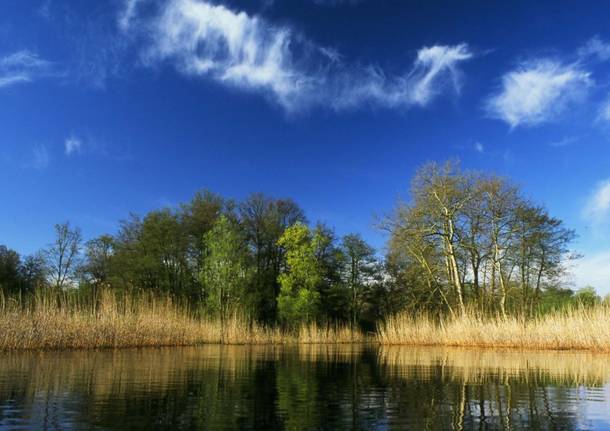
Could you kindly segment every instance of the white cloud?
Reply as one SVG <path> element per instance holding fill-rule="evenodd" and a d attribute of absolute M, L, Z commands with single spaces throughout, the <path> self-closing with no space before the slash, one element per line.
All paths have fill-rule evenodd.
<path fill-rule="evenodd" d="M 72 136 L 65 140 L 64 146 L 65 148 L 65 154 L 69 156 L 75 153 L 81 152 L 80 151 L 82 146 L 82 142 L 79 138 Z"/>
<path fill-rule="evenodd" d="M 482 143 L 477 141 L 477 142 L 474 143 L 474 150 L 478 153 L 483 154 L 484 152 L 484 147 Z"/>
<path fill-rule="evenodd" d="M 574 278 L 575 287 L 580 288 L 589 285 L 595 287 L 599 294 L 605 295 L 610 293 L 610 251 L 604 251 L 587 255 L 576 261 L 572 269 L 572 273 Z"/>
<path fill-rule="evenodd" d="M 610 179 L 598 183 L 595 189 L 589 198 L 583 212 L 584 217 L 593 222 L 603 222 L 610 217 Z"/>
<path fill-rule="evenodd" d="M 503 75 L 501 90 L 487 101 L 486 108 L 489 114 L 493 117 L 504 121 L 514 128 L 521 125 L 526 126 L 531 126 L 551 120 L 563 112 L 566 106 L 583 96 L 587 88 L 591 83 L 590 74 L 575 65 L 564 65 L 551 60 L 537 60 L 520 65 L 517 69 Z"/>
<path fill-rule="evenodd" d="M 412 94 L 413 100 L 421 105 L 427 104 L 432 97 L 438 92 L 438 79 L 442 74 L 447 73 L 447 77 L 451 79 L 454 87 L 458 92 L 460 87 L 459 78 L 459 70 L 455 67 L 459 62 L 470 59 L 472 55 L 465 44 L 455 46 L 437 46 L 422 48 L 418 53 L 416 65 L 412 75 L 414 77 Z"/>
<path fill-rule="evenodd" d="M 604 121 L 606 122 L 610 122 L 610 97 L 608 97 L 601 105 L 599 109 L 598 116 L 598 120 Z"/>
<path fill-rule="evenodd" d="M 27 50 L 22 50 L 0 58 L 0 88 L 10 86 L 18 83 L 29 82 L 48 73 L 52 64 L 45 60 L 41 59 L 38 55 Z"/>
<path fill-rule="evenodd" d="M 601 61 L 605 61 L 610 60 L 610 44 L 606 43 L 596 36 L 591 39 L 584 45 L 578 50 L 578 56 L 582 58 L 593 57 Z"/>
<path fill-rule="evenodd" d="M 137 8 L 144 0 L 125 0 L 124 3 L 123 9 L 119 16 L 118 21 L 118 25 L 121 30 L 125 31 L 129 29 L 130 25 L 136 14 Z"/>
<path fill-rule="evenodd" d="M 425 47 L 420 49 L 411 70 L 403 75 L 390 77 L 374 66 L 360 67 L 347 65 L 336 51 L 316 45 L 287 26 L 273 25 L 260 16 L 233 11 L 224 6 L 197 0 L 172 0 L 159 4 L 156 14 L 140 17 L 134 0 L 127 0 L 121 21 L 124 30 L 142 34 L 148 41 L 148 48 L 144 57 L 146 64 L 152 65 L 161 62 L 172 63 L 184 75 L 210 78 L 224 85 L 264 94 L 289 111 L 295 111 L 315 105 L 327 106 L 337 109 L 353 108 L 366 104 L 390 107 L 406 107 L 414 105 L 427 105 L 447 87 L 459 93 L 461 85 L 459 64 L 473 57 L 467 45 Z"/>

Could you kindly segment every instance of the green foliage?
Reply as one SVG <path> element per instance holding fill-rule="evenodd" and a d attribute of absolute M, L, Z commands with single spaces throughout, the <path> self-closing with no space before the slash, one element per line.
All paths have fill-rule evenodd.
<path fill-rule="evenodd" d="M 200 277 L 204 290 L 208 307 L 219 316 L 222 322 L 226 321 L 241 305 L 242 309 L 246 304 L 246 294 L 245 289 L 249 276 L 249 270 L 246 263 L 246 254 L 244 238 L 240 231 L 224 214 L 216 222 L 212 228 L 204 237 L 207 253 L 204 259 Z"/>
<path fill-rule="evenodd" d="M 484 313 L 514 313 L 525 317 L 576 305 L 589 306 L 601 302 L 591 287 L 575 293 L 562 287 L 567 260 L 573 256 L 567 250 L 575 234 L 543 209 L 523 197 L 518 187 L 501 177 L 460 170 L 457 162 L 441 165 L 429 164 L 420 169 L 412 182 L 410 203 L 401 203 L 383 225 L 390 234 L 385 261 L 378 260 L 373 249 L 357 233 L 337 239 L 333 230 L 322 224 L 309 227 L 302 209 L 292 199 L 277 199 L 256 193 L 237 203 L 205 190 L 197 193 L 190 201 L 177 207 L 157 210 L 123 221 L 117 234 L 97 237 L 81 245 L 80 231 L 66 223 L 56 226 L 56 240 L 45 251 L 22 260 L 16 252 L 0 246 L 0 288 L 9 293 L 33 292 L 35 287 L 50 286 L 63 289 L 76 286 L 96 292 L 100 286 L 129 293 L 138 289 L 188 303 L 196 313 L 212 313 L 225 320 L 238 309 L 251 318 L 272 326 L 281 321 L 287 328 L 314 321 L 324 324 L 342 323 L 372 330 L 381 319 L 401 311 L 426 312 L 436 315 L 456 314 L 469 307 Z"/>
<path fill-rule="evenodd" d="M 3 244 L 0 248 L 0 289 L 1 289 L 7 292 L 11 292 L 18 289 L 18 287 L 21 283 L 20 276 L 20 272 L 21 260 L 19 254 L 13 250 L 7 248 Z"/>
<path fill-rule="evenodd" d="M 601 298 L 597 294 L 594 288 L 590 286 L 586 286 L 576 291 L 574 295 L 574 302 L 579 305 L 587 307 L 598 305 L 602 302 Z"/>
<path fill-rule="evenodd" d="M 351 234 L 343 237 L 341 248 L 342 253 L 344 257 L 343 262 L 342 269 L 344 284 L 347 290 L 348 304 L 350 316 L 350 323 L 352 328 L 356 328 L 366 303 L 366 292 L 368 288 L 377 284 L 376 276 L 379 272 L 374 249 L 365 242 L 359 234 Z"/>
<path fill-rule="evenodd" d="M 322 268 L 316 254 L 323 239 L 319 232 L 312 234 L 309 228 L 301 223 L 297 223 L 287 229 L 277 243 L 286 250 L 286 268 L 279 276 L 280 291 L 278 299 L 278 306 L 280 318 L 287 326 L 295 326 L 300 323 L 312 321 L 316 318 L 319 304 L 319 294 L 317 289 L 322 280 Z"/>
<path fill-rule="evenodd" d="M 273 199 L 262 194 L 257 193 L 250 196 L 238 205 L 238 219 L 240 227 L 244 234 L 250 251 L 250 264 L 253 269 L 253 275 L 249 284 L 249 290 L 253 298 L 257 320 L 267 323 L 275 323 L 277 318 L 277 300 L 280 290 L 278 278 L 285 259 L 284 250 L 278 243 L 280 238 L 288 227 L 298 222 L 305 223 L 306 219 L 302 210 L 295 202 L 289 199 Z"/>

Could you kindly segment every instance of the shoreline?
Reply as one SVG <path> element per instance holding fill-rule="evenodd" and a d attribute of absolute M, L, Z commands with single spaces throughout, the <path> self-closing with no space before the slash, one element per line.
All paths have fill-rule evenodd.
<path fill-rule="evenodd" d="M 610 352 L 610 306 L 577 307 L 541 315 L 529 319 L 483 315 L 472 310 L 461 316 L 439 318 L 424 314 L 400 314 L 389 317 L 372 332 L 351 331 L 348 326 L 338 325 L 301 324 L 289 329 L 259 325 L 237 313 L 222 324 L 216 319 L 199 317 L 167 298 L 143 297 L 120 297 L 105 293 L 96 301 L 88 301 L 77 298 L 34 297 L 31 302 L 4 301 L 0 310 L 0 351 L 82 350 L 157 347 L 197 346 L 208 344 L 243 345 L 302 345 L 313 344 L 330 345 L 364 343 L 387 346 L 476 348 L 490 350 L 506 349 L 523 350 Z"/>
<path fill-rule="evenodd" d="M 72 345 L 59 345 L 39 347 L 17 347 L 0 349 L 0 354 L 16 352 L 50 352 L 130 350 L 135 349 L 157 349 L 217 346 L 238 347 L 271 347 L 330 346 L 342 347 L 349 346 L 372 346 L 382 348 L 442 349 L 473 350 L 485 352 L 545 352 L 610 354 L 610 344 L 606 347 L 582 347 L 550 346 L 527 344 L 518 344 L 509 342 L 500 344 L 493 344 L 472 342 L 468 343 L 441 343 L 437 342 L 417 343 L 412 342 L 394 343 L 387 343 L 378 341 L 376 336 L 367 336 L 351 341 L 346 340 L 336 341 L 300 341 L 296 339 L 287 339 L 283 341 L 235 341 L 231 342 L 207 341 L 188 343 L 156 343 L 101 345 L 76 346 Z"/>

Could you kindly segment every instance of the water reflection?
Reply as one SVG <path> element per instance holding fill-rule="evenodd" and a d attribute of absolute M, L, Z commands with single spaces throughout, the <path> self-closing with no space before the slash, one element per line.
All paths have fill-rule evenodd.
<path fill-rule="evenodd" d="M 67 429 L 317 429 L 581 429 L 610 427 L 607 385 L 610 377 L 610 356 L 583 353 L 499 352 L 429 348 L 354 346 L 304 346 L 287 348 L 268 346 L 209 346 L 202 347 L 82 352 L 6 353 L 0 356 L 0 428 Z"/>

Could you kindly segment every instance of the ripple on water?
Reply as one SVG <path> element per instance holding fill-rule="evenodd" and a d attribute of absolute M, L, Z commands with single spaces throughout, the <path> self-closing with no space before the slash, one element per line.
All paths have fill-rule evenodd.
<path fill-rule="evenodd" d="M 490 351 L 432 348 L 353 346 L 210 346 L 199 347 L 82 352 L 8 353 L 0 355 L 0 429 L 150 429 L 154 428 L 179 429 L 422 429 L 517 428 L 540 429 L 601 429 L 610 427 L 610 356 L 585 353 Z"/>

